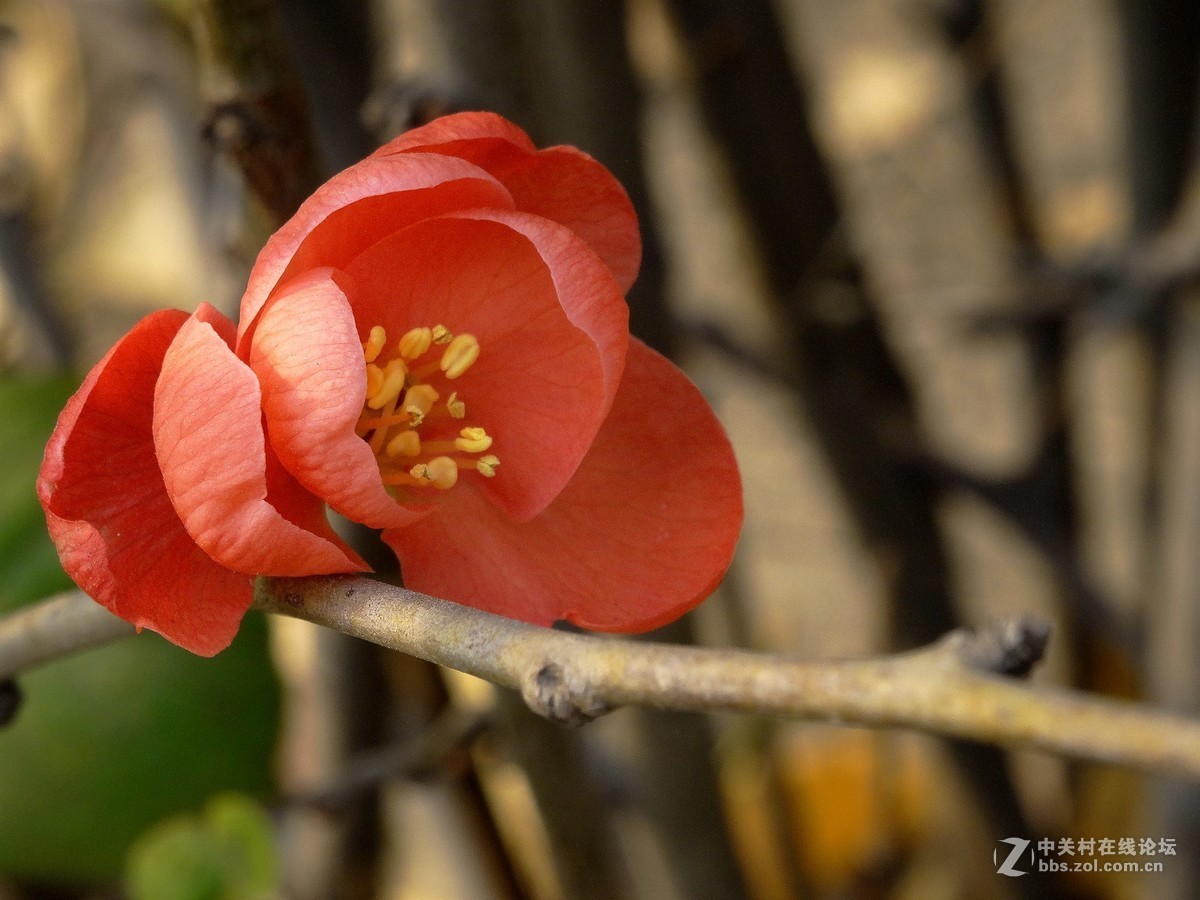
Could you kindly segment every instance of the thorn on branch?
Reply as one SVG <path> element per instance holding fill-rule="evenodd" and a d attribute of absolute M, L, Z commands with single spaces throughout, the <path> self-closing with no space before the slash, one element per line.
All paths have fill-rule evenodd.
<path fill-rule="evenodd" d="M 280 135 L 269 136 L 260 120 L 253 114 L 244 100 L 236 100 L 214 104 L 210 109 L 202 125 L 202 138 L 223 153 L 234 155 L 245 152 L 253 146 L 265 143 L 273 138 L 277 142 L 281 139 Z"/>
<path fill-rule="evenodd" d="M 1043 657 L 1051 634 L 1051 625 L 1044 620 L 1029 615 L 975 632 L 964 633 L 960 650 L 962 658 L 971 668 L 1017 678 L 1025 677 Z"/>
<path fill-rule="evenodd" d="M 560 666 L 554 663 L 545 663 L 530 677 L 525 678 L 522 685 L 522 696 L 527 705 L 536 713 L 554 722 L 577 727 L 585 724 L 609 712 L 612 707 L 591 697 L 585 692 L 578 692 L 569 685 Z"/>
<path fill-rule="evenodd" d="M 263 95 L 239 97 L 211 104 L 202 128 L 202 135 L 206 141 L 238 164 L 251 188 L 268 209 L 282 221 L 290 216 L 319 181 L 319 170 L 311 137 L 308 133 L 302 99 L 282 90 Z"/>
<path fill-rule="evenodd" d="M 0 682 L 0 727 L 4 727 L 10 724 L 18 712 L 22 702 L 22 693 L 17 683 L 13 678 Z"/>

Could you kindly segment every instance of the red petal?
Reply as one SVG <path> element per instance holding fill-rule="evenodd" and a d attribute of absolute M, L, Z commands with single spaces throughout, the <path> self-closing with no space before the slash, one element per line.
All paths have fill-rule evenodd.
<path fill-rule="evenodd" d="M 562 309 L 571 323 L 592 337 L 599 351 L 604 373 L 606 410 L 615 395 L 624 365 L 625 352 L 629 341 L 629 311 L 620 288 L 588 245 L 570 230 L 553 221 L 531 214 L 490 209 L 467 212 L 456 218 L 495 222 L 503 225 L 525 238 L 533 245 L 551 276 Z"/>
<path fill-rule="evenodd" d="M 497 206 L 511 209 L 512 201 L 506 190 L 480 168 L 456 157 L 431 154 L 408 154 L 368 158 L 340 173 L 318 189 L 270 239 L 257 258 L 242 300 L 239 327 L 239 354 L 244 356 L 247 334 L 271 292 L 289 276 L 317 266 L 338 267 L 383 236 L 424 218 L 463 209 Z"/>
<path fill-rule="evenodd" d="M 553 220 L 574 230 L 609 267 L 623 294 L 635 281 L 641 259 L 641 243 L 636 213 L 623 187 L 602 164 L 574 147 L 555 147 L 539 152 L 522 130 L 495 114 L 465 113 L 445 117 L 402 135 L 375 152 L 376 156 L 415 151 L 440 153 L 460 157 L 487 171 L 509 190 L 518 210 Z"/>
<path fill-rule="evenodd" d="M 400 507 L 384 488 L 372 448 L 354 432 L 367 393 L 363 349 L 348 300 L 328 269 L 317 269 L 292 280 L 265 307 L 250 348 L 250 364 L 262 387 L 263 405 L 270 440 L 284 467 L 311 491 L 348 518 L 375 528 L 406 524 L 426 513 Z"/>
<path fill-rule="evenodd" d="M 536 148 L 522 129 L 502 117 L 491 112 L 462 112 L 441 117 L 425 125 L 405 132 L 375 151 L 374 156 L 384 156 L 406 151 L 432 149 L 438 152 L 447 152 L 443 145 L 461 141 L 498 140 L 527 151 L 532 151 Z"/>
<path fill-rule="evenodd" d="M 38 481 L 38 493 L 46 513 L 49 530 L 66 571 L 82 589 L 115 614 L 141 628 L 157 631 L 173 642 L 200 655 L 211 656 L 228 645 L 252 599 L 251 579 L 214 563 L 188 536 L 168 497 L 156 459 L 152 434 L 152 410 L 155 385 L 166 349 L 188 316 L 172 309 L 148 315 L 97 364 L 62 413 L 48 445 Z"/>
<path fill-rule="evenodd" d="M 278 475 L 272 479 L 273 495 L 301 520 L 316 526 L 316 534 L 288 519 L 268 499 L 267 462 L 259 385 L 252 370 L 235 356 L 229 345 L 210 324 L 194 318 L 183 325 L 164 357 L 154 399 L 153 438 L 166 489 L 188 533 L 204 551 L 223 566 L 247 574 L 300 576 L 366 570 L 364 563 L 335 537 L 319 511 L 324 504 Z"/>
<path fill-rule="evenodd" d="M 641 242 L 636 213 L 624 189 L 604 166 L 588 155 L 572 147 L 554 147 L 533 155 L 513 156 L 501 164 L 491 167 L 484 165 L 510 192 L 518 210 L 544 217 L 565 225 L 579 235 L 608 266 L 622 293 L 627 292 L 636 279 L 641 261 Z"/>
<path fill-rule="evenodd" d="M 543 513 L 530 521 L 516 524 L 474 492 L 453 488 L 434 514 L 412 527 L 386 531 L 383 536 L 400 558 L 407 587 L 545 626 L 562 619 L 596 630 L 631 632 L 657 627 L 678 617 L 712 592 L 728 567 L 742 520 L 741 488 L 735 460 L 724 431 L 695 386 L 672 364 L 640 342 L 632 340 L 624 377 L 611 413 L 575 478 Z"/>
<path fill-rule="evenodd" d="M 483 350 L 477 363 L 451 385 L 468 407 L 465 423 L 486 428 L 503 463 L 500 475 L 487 481 L 485 490 L 515 518 L 527 519 L 544 509 L 576 470 L 608 410 L 618 383 L 628 339 L 627 306 L 606 268 L 571 231 L 555 223 L 529 215 L 491 210 L 423 222 L 378 243 L 353 262 L 348 270 L 361 289 L 352 300 L 361 335 L 373 324 L 383 324 L 391 336 L 412 327 L 445 324 L 452 332 L 475 334 Z M 423 426 L 425 440 L 433 425 Z"/>

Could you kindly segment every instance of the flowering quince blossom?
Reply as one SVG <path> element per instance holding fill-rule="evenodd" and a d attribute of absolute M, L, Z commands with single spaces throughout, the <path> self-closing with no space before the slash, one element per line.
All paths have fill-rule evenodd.
<path fill-rule="evenodd" d="M 37 489 L 65 570 L 111 612 L 199 654 L 212 655 L 229 644 L 252 600 L 252 577 L 360 572 L 369 568 L 328 525 L 325 506 L 383 533 L 410 588 L 537 624 L 564 619 L 596 630 L 640 631 L 669 622 L 711 593 L 728 566 L 742 519 L 741 486 L 728 439 L 699 391 L 673 364 L 629 335 L 625 296 L 641 261 L 635 214 L 622 188 L 600 164 L 572 147 L 537 150 L 521 130 L 492 114 L 463 113 L 410 131 L 324 184 L 267 243 L 251 272 L 237 325 L 206 304 L 191 314 L 161 310 L 144 318 L 95 366 L 61 415 L 41 468 Z"/>

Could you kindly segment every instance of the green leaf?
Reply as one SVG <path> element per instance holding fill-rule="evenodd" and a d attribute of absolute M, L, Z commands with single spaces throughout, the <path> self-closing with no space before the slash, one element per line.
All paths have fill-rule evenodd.
<path fill-rule="evenodd" d="M 158 824 L 141 836 L 131 849 L 127 863 L 125 881 L 130 900 L 254 900 L 273 896 L 278 886 L 279 869 L 270 820 L 260 806 L 246 795 L 224 792 L 210 800 L 201 817 L 179 816 Z"/>
<path fill-rule="evenodd" d="M 132 848 L 126 879 L 130 900 L 220 900 L 224 893 L 224 874 L 219 850 L 201 823 L 189 818 L 175 818 L 158 825 L 141 838 Z"/>
<path fill-rule="evenodd" d="M 46 883 L 105 882 L 118 878 L 127 846 L 149 825 L 178 810 L 197 808 L 206 798 L 224 789 L 268 794 L 278 711 L 278 687 L 268 653 L 265 619 L 252 613 L 231 648 L 211 660 L 197 658 L 150 633 L 48 665 L 20 677 L 25 702 L 11 725 L 0 730 L 0 875 Z M 0 378 L 0 454 L 6 474 L 0 482 L 0 612 L 74 586 L 63 573 L 48 537 L 34 485 L 45 442 L 74 383 L 62 379 L 37 381 Z"/>

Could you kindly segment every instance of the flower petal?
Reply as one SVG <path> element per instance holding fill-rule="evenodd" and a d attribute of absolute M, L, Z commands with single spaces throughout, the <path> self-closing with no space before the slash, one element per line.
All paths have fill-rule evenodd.
<path fill-rule="evenodd" d="M 272 236 L 258 256 L 241 302 L 238 352 L 244 357 L 248 335 L 271 292 L 289 277 L 312 267 L 339 266 L 385 235 L 424 218 L 463 209 L 498 206 L 511 209 L 512 201 L 506 190 L 483 170 L 457 157 L 433 154 L 407 154 L 368 158 L 333 177 L 303 203 L 297 213 Z"/>
<path fill-rule="evenodd" d="M 425 514 L 426 510 L 411 511 L 398 504 L 384 488 L 373 451 L 354 431 L 367 392 L 362 344 L 347 297 L 329 269 L 316 269 L 289 281 L 264 309 L 250 347 L 249 362 L 262 387 L 262 405 L 270 440 L 283 466 L 307 488 L 345 516 L 375 529 L 405 524 Z M 351 281 L 341 272 L 336 276 L 348 285 Z"/>
<path fill-rule="evenodd" d="M 636 280 L 640 266 L 642 249 L 637 217 L 626 191 L 604 166 L 588 155 L 572 147 L 554 147 L 531 155 L 513 156 L 494 166 L 482 165 L 509 190 L 518 210 L 540 216 L 565 225 L 582 238 L 607 265 L 624 295 Z"/>
<path fill-rule="evenodd" d="M 440 118 L 425 126 L 407 132 L 375 152 L 375 157 L 418 151 L 457 156 L 486 170 L 509 190 L 518 210 L 547 218 L 573 229 L 608 266 L 623 293 L 628 291 L 635 279 L 641 262 L 641 243 L 636 214 L 624 188 L 602 164 L 576 148 L 563 146 L 538 151 L 525 133 L 507 120 L 490 113 L 463 113 Z"/>
<path fill-rule="evenodd" d="M 222 567 L 205 554 L 188 535 L 168 498 L 155 454 L 152 432 L 152 408 L 155 385 L 167 348 L 188 317 L 184 312 L 172 310 L 156 312 L 142 320 L 95 366 L 62 413 L 46 451 L 37 486 L 50 532 L 66 571 L 84 591 L 115 614 L 140 628 L 149 628 L 192 652 L 209 657 L 229 645 L 252 598 L 251 578 Z"/>
<path fill-rule="evenodd" d="M 626 348 L 629 342 L 629 310 L 622 291 L 588 245 L 569 229 L 553 221 L 531 214 L 495 209 L 468 211 L 453 218 L 495 222 L 505 226 L 528 240 L 540 256 L 553 281 L 560 305 L 570 322 L 590 336 L 599 350 L 604 374 L 606 411 L 616 393 L 623 369 Z"/>
<path fill-rule="evenodd" d="M 347 268 L 359 287 L 352 299 L 361 335 L 374 324 L 383 324 L 390 335 L 413 327 L 443 324 L 453 332 L 476 335 L 483 350 L 478 361 L 452 385 L 467 406 L 466 424 L 484 427 L 494 439 L 493 450 L 504 461 L 500 475 L 487 481 L 483 489 L 513 517 L 528 519 L 546 507 L 578 467 L 607 413 L 620 378 L 628 336 L 626 304 L 606 268 L 571 230 L 536 216 L 488 210 L 425 221 L 377 243 Z M 422 439 L 432 435 L 433 423 L 426 423 Z"/>
<path fill-rule="evenodd" d="M 260 390 L 253 371 L 235 356 L 229 344 L 210 323 L 195 316 L 183 325 L 164 357 L 154 397 L 154 443 L 166 489 L 188 533 L 204 551 L 223 566 L 247 574 L 298 576 L 367 570 L 367 566 L 335 536 L 319 510 L 323 504 L 278 472 L 271 480 L 276 499 L 316 531 L 312 531 L 292 521 L 268 500 L 267 456 L 263 431 Z"/>
<path fill-rule="evenodd" d="M 444 145 L 462 141 L 499 140 L 526 151 L 535 151 L 535 146 L 522 129 L 495 113 L 469 111 L 443 116 L 422 126 L 406 131 L 375 151 L 374 156 L 383 156 L 416 150 L 434 149 L 445 153 Z"/>
<path fill-rule="evenodd" d="M 730 562 L 742 519 L 741 487 L 735 461 L 724 431 L 695 386 L 671 363 L 637 340 L 631 342 L 625 374 L 611 413 L 576 476 L 544 513 L 529 521 L 517 524 L 473 492 L 453 489 L 434 514 L 412 527 L 385 531 L 383 537 L 399 556 L 407 587 L 545 626 L 562 619 L 596 630 L 634 632 L 661 626 L 691 608 L 715 589 Z"/>

